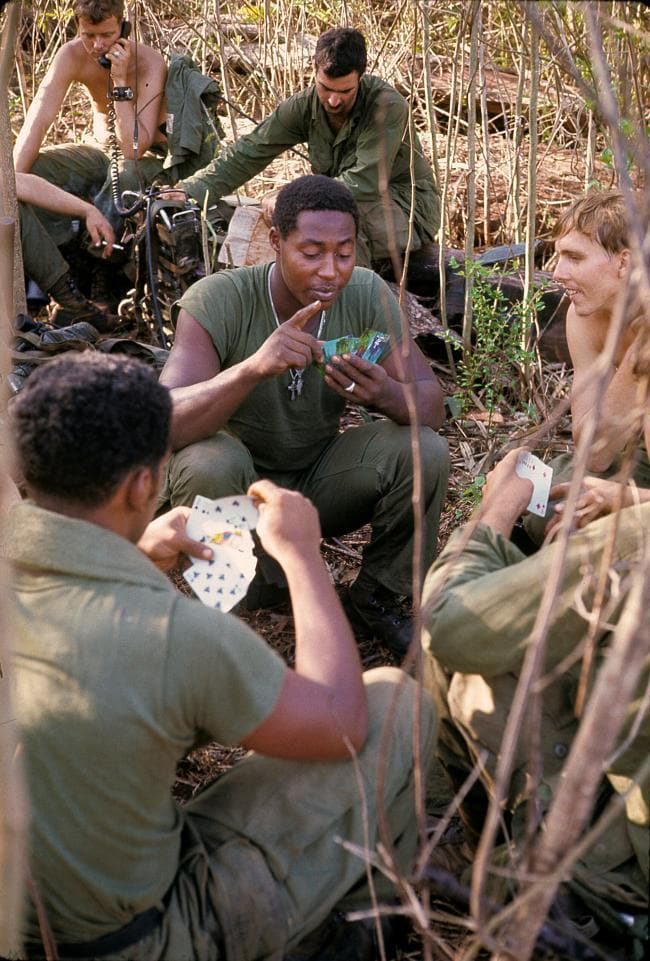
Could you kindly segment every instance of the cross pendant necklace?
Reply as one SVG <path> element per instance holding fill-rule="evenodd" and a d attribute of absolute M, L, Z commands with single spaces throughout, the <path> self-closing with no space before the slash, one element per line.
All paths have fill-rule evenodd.
<path fill-rule="evenodd" d="M 290 381 L 287 388 L 290 394 L 290 400 L 295 401 L 302 394 L 304 383 L 304 369 L 290 368 L 288 370 Z M 274 263 L 269 270 L 267 284 L 269 298 L 275 324 L 279 328 L 281 324 L 273 300 L 271 288 L 271 280 L 275 265 Z M 325 326 L 326 316 L 326 312 L 322 310 L 316 335 L 316 339 L 320 339 Z"/>
<path fill-rule="evenodd" d="M 293 368 L 289 368 L 290 382 L 287 389 L 290 391 L 290 400 L 295 401 L 302 393 L 304 381 L 303 371 Z"/>

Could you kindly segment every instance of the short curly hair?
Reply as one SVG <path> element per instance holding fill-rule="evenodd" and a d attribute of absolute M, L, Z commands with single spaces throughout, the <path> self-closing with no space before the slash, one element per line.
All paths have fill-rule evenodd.
<path fill-rule="evenodd" d="M 35 492 L 58 497 L 69 503 L 95 507 L 106 502 L 129 472 L 140 467 L 158 468 L 168 449 L 171 414 L 171 400 L 168 390 L 159 384 L 152 369 L 140 361 L 126 357 L 87 352 L 56 357 L 33 372 L 12 406 L 11 417 L 19 468 L 29 489 Z"/>
<path fill-rule="evenodd" d="M 296 228 L 298 217 L 303 211 L 337 211 L 350 214 L 354 219 L 356 233 L 359 226 L 359 213 L 357 205 L 349 189 L 337 180 L 321 175 L 305 175 L 289 183 L 279 191 L 276 199 L 273 216 L 273 225 L 284 240 Z"/>
<path fill-rule="evenodd" d="M 314 58 L 314 65 L 317 70 L 322 69 L 326 75 L 332 78 L 339 78 L 356 71 L 360 76 L 365 72 L 367 65 L 367 50 L 364 36 L 355 28 L 339 27 L 329 29 L 319 36 L 316 46 Z"/>

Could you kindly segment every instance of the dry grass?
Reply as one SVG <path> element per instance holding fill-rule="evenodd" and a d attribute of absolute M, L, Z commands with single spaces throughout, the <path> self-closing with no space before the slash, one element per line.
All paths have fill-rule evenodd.
<path fill-rule="evenodd" d="M 469 2 L 453 0 L 428 12 L 431 109 L 427 105 L 422 49 L 425 25 L 416 6 L 403 3 L 397 11 L 380 11 L 376 4 L 361 0 L 350 12 L 345 5 L 323 3 L 312 11 L 285 1 L 270 9 L 230 3 L 211 4 L 196 0 L 183 5 L 167 0 L 155 5 L 143 0 L 130 9 L 140 38 L 167 53 L 173 50 L 190 52 L 203 70 L 219 78 L 226 97 L 222 113 L 229 140 L 238 137 L 276 106 L 277 102 L 311 82 L 310 58 L 318 35 L 325 27 L 348 21 L 364 31 L 369 43 L 370 69 L 396 85 L 412 101 L 414 122 L 425 150 L 446 186 L 447 241 L 462 248 L 466 240 L 468 175 L 467 96 L 471 83 L 479 81 L 485 121 L 476 145 L 476 221 L 474 242 L 477 246 L 521 240 L 525 223 L 526 169 L 528 162 L 528 86 L 519 87 L 519 73 L 528 66 L 529 48 L 521 12 L 497 0 L 482 5 L 483 28 L 481 38 L 484 66 L 478 79 L 470 73 L 467 56 Z M 609 142 L 603 127 L 594 126 L 580 93 L 552 57 L 543 60 L 540 105 L 535 114 L 541 143 L 535 158 L 538 186 L 536 235 L 546 236 L 559 208 L 591 182 L 610 183 L 614 175 L 606 150 Z M 27 12 L 10 100 L 14 134 L 21 127 L 26 110 L 59 43 L 71 34 L 70 8 L 59 0 L 44 0 Z M 644 114 L 649 67 L 632 42 L 620 45 L 617 67 L 632 113 Z M 80 141 L 88 123 L 88 104 L 84 92 L 71 90 L 64 109 L 49 131 L 49 143 Z M 307 170 L 307 166 L 290 152 L 243 188 L 242 192 L 253 198 Z M 588 62 L 584 24 L 569 12 L 555 24 L 558 31 L 571 31 L 574 56 Z M 629 21 L 635 23 L 635 4 L 627 4 Z"/>
<path fill-rule="evenodd" d="M 608 186 L 615 176 L 606 151 L 612 139 L 608 128 L 587 109 L 584 90 L 560 55 L 543 46 L 539 108 L 529 116 L 528 101 L 532 39 L 520 5 L 490 0 L 478 5 L 482 19 L 480 50 L 483 65 L 473 74 L 470 68 L 470 11 L 477 8 L 465 0 L 449 0 L 447 4 L 403 3 L 391 8 L 365 0 L 350 6 L 328 0 L 308 7 L 283 0 L 269 7 L 193 0 L 186 3 L 142 1 L 131 5 L 141 38 L 165 50 L 189 50 L 204 70 L 219 78 L 230 102 L 224 105 L 224 122 L 230 139 L 235 139 L 284 98 L 310 81 L 309 58 L 318 34 L 328 26 L 348 22 L 364 31 L 369 41 L 372 70 L 394 83 L 411 99 L 415 126 L 445 188 L 446 241 L 453 247 L 465 246 L 468 223 L 475 221 L 469 247 L 523 240 L 525 228 L 530 124 L 538 121 L 540 142 L 532 182 L 537 195 L 535 234 L 545 240 L 559 210 L 593 181 Z M 534 413 L 516 404 L 487 416 L 479 401 L 463 421 L 448 420 L 443 431 L 449 442 L 451 462 L 450 492 L 441 520 L 440 547 L 471 512 L 476 498 L 476 478 L 485 473 L 507 443 L 530 440 L 535 451 L 547 459 L 567 447 L 571 440 L 566 417 L 550 423 L 549 416 L 568 391 L 568 377 L 562 367 L 545 365 L 542 387 Z M 622 110 L 640 130 L 646 122 L 650 67 L 646 37 L 640 33 L 645 16 L 641 3 L 599 4 L 606 56 L 613 67 L 615 90 Z M 17 63 L 19 81 L 9 91 L 14 133 L 53 54 L 65 37 L 69 5 L 59 0 L 43 0 L 30 10 Z M 243 752 L 208 743 L 179 764 L 175 795 L 184 801 L 232 765 Z M 581 4 L 545 5 L 550 38 L 560 39 L 584 75 L 589 75 L 590 51 Z M 323 554 L 336 585 L 342 588 L 356 576 L 367 529 L 323 545 Z M 291 664 L 294 647 L 293 619 L 288 608 L 241 615 Z M 87 124 L 88 108 L 84 95 L 75 90 L 49 134 L 50 142 L 78 141 Z M 279 159 L 241 191 L 254 198 L 308 170 L 305 161 L 289 155 Z M 462 929 L 450 921 L 435 921 L 441 948 L 433 950 L 436 957 L 457 957 Z M 364 640 L 360 648 L 366 668 L 391 661 L 386 652 Z M 467 101 L 470 85 L 478 80 L 479 112 L 476 129 L 467 129 Z M 456 390 L 451 373 L 443 364 L 433 363 L 448 395 Z M 631 163 L 630 175 L 634 184 L 643 185 L 643 165 Z M 415 938 L 409 961 L 428 958 Z M 468 210 L 472 175 L 476 177 L 476 199 Z M 431 71 L 431 104 L 424 79 L 426 68 Z M 476 166 L 470 170 L 471 147 L 476 150 Z M 431 903 L 430 916 L 445 904 Z M 173 578 L 181 590 L 188 590 L 181 578 Z M 219 14 L 220 30 L 211 26 Z"/>

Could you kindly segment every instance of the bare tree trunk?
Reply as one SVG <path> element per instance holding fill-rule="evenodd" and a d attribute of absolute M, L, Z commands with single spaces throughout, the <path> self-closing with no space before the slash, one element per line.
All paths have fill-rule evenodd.
<path fill-rule="evenodd" d="M 467 128 L 467 228 L 465 244 L 465 257 L 468 262 L 472 259 L 474 248 L 476 193 L 476 89 L 479 78 L 478 60 L 479 35 L 481 23 L 481 8 L 478 0 L 473 0 L 471 17 L 469 77 L 467 96 L 467 111 L 468 115 Z M 465 278 L 465 294 L 463 328 L 463 351 L 466 356 L 472 349 L 471 336 L 473 315 L 472 310 L 472 297 L 473 277 L 468 273 Z"/>
<path fill-rule="evenodd" d="M 14 60 L 14 51 L 21 6 L 18 2 L 9 3 L 5 12 L 0 45 L 0 217 L 9 218 L 17 224 L 18 216 L 14 170 L 11 149 L 12 138 L 8 112 L 7 91 Z M 26 312 L 26 303 L 21 243 L 18 228 L 14 231 L 13 252 L 13 309 L 11 315 L 12 319 L 18 312 Z"/>
<path fill-rule="evenodd" d="M 512 235 L 515 243 L 521 243 L 523 235 L 522 223 L 521 198 L 522 187 L 521 183 L 522 177 L 521 166 L 524 120 L 523 109 L 524 93 L 526 86 L 526 65 L 528 57 L 525 42 L 525 34 L 522 34 L 521 43 L 520 58 L 517 64 L 518 76 L 517 92 L 516 96 L 512 137 L 512 187 L 510 199 L 510 214 L 512 222 Z"/>
<path fill-rule="evenodd" d="M 438 264 L 440 280 L 440 317 L 444 329 L 448 330 L 446 294 L 446 261 L 445 257 L 447 216 L 453 153 L 454 147 L 457 142 L 462 110 L 456 108 L 457 103 L 462 105 L 462 76 L 464 52 L 462 41 L 465 27 L 464 22 L 457 34 L 451 73 L 449 113 L 448 111 L 444 177 L 438 182 L 441 187 L 440 209 L 441 213 L 439 236 Z M 456 375 L 456 367 L 450 344 L 447 340 L 445 343 L 448 363 L 452 374 Z M 429 16 L 428 3 L 425 7 L 425 16 Z M 455 126 L 451 125 L 455 117 Z"/>
<path fill-rule="evenodd" d="M 525 232 L 526 251 L 525 266 L 524 301 L 528 301 L 531 296 L 535 266 L 534 258 L 535 246 L 535 223 L 537 203 L 537 163 L 538 129 L 537 116 L 540 73 L 539 36 L 533 24 L 528 24 L 528 34 L 530 41 L 530 74 L 529 97 L 529 116 L 528 120 L 529 132 L 526 227 Z M 522 346 L 526 349 L 529 345 L 528 340 L 529 336 L 526 332 Z"/>
<path fill-rule="evenodd" d="M 4 557 L 3 518 L 6 506 L 15 495 L 8 473 L 9 443 L 4 431 L 4 418 L 0 417 L 0 579 L 0 955 L 19 952 L 21 918 L 24 887 L 24 836 L 28 818 L 22 778 L 16 755 L 17 737 L 9 690 L 10 668 L 8 660 L 12 642 L 12 626 L 7 603 L 7 591 L 3 589 L 8 579 Z M 24 305 L 24 289 L 18 232 L 15 228 L 17 213 L 6 90 L 13 60 L 13 51 L 20 10 L 19 5 L 11 4 L 4 15 L 0 57 L 0 344 L 5 345 L 10 339 L 10 322 L 15 312 L 15 304 Z M 0 368 L 2 386 L 6 383 L 8 357 L 6 351 L 2 350 Z M 0 405 L 4 411 L 7 399 L 3 395 Z"/>
<path fill-rule="evenodd" d="M 20 955 L 20 939 L 25 871 L 25 836 L 28 818 L 27 806 L 19 760 L 16 756 L 17 746 L 17 734 L 9 690 L 10 678 L 9 654 L 12 641 L 12 624 L 7 602 L 7 592 L 3 588 L 8 579 L 5 561 L 0 550 L 0 957 L 12 954 Z M 2 533 L 4 510 L 13 497 L 13 488 L 5 468 L 6 460 L 3 456 L 0 474 L 0 547 L 5 543 Z M 0 438 L 0 449 L 6 450 L 6 437 Z"/>

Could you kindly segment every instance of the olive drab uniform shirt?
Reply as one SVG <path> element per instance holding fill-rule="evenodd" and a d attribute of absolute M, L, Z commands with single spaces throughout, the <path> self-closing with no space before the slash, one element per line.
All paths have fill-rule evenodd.
<path fill-rule="evenodd" d="M 427 575 L 423 592 L 423 645 L 435 660 L 437 675 L 431 685 L 474 755 L 479 748 L 488 748 L 492 762 L 496 758 L 531 632 L 536 621 L 544 588 L 560 561 L 560 544 L 549 543 L 529 558 L 493 528 L 479 524 L 465 545 L 466 531 L 455 532 Z M 618 523 L 612 562 L 621 578 L 640 570 L 644 556 L 644 541 L 650 533 L 650 502 L 593 522 L 569 538 L 562 584 L 554 605 L 546 643 L 545 672 L 550 672 L 572 654 L 588 632 L 588 624 L 575 601 L 580 595 L 589 611 L 594 586 L 585 582 L 586 571 L 593 570 L 595 578 L 614 523 Z M 574 869 L 574 877 L 594 891 L 602 892 L 612 882 L 623 902 L 647 907 L 648 859 L 650 832 L 650 782 L 633 788 L 626 801 L 626 818 L 608 827 Z M 574 708 L 582 661 L 574 659 L 544 687 L 540 745 L 542 771 L 537 800 L 543 810 L 548 808 L 578 727 Z M 647 658 L 634 699 L 627 707 L 628 723 L 621 738 L 626 748 L 614 756 L 605 774 L 611 788 L 623 794 L 650 752 L 650 719 L 647 714 L 638 717 L 650 670 Z M 510 786 L 509 807 L 516 812 L 526 794 L 527 746 L 519 746 Z M 603 656 L 611 633 L 601 627 L 597 635 L 596 664 Z M 615 609 L 608 612 L 608 622 L 616 624 L 627 597 L 624 589 Z M 439 668 L 447 675 L 448 687 L 444 683 Z"/>
<path fill-rule="evenodd" d="M 31 802 L 30 867 L 57 941 L 87 941 L 116 930 L 162 899 L 176 878 L 185 814 L 171 794 L 178 761 L 198 742 L 208 737 L 235 746 L 271 714 L 288 670 L 281 659 L 245 623 L 184 596 L 131 542 L 95 524 L 53 513 L 26 502 L 12 508 L 7 525 L 7 542 L 14 569 L 15 649 L 11 669 L 14 711 L 18 722 Z M 39 927 L 31 908 L 26 935 L 37 940 Z"/>
<path fill-rule="evenodd" d="M 306 143 L 313 173 L 338 179 L 348 187 L 360 207 L 361 229 L 370 235 L 373 258 L 389 256 L 388 248 L 382 249 L 381 235 L 386 233 L 384 204 L 381 192 L 381 182 L 387 170 L 389 196 L 407 218 L 411 207 L 412 182 L 415 188 L 414 219 L 418 245 L 433 242 L 440 223 L 440 197 L 431 167 L 424 155 L 417 134 L 413 135 L 413 182 L 411 176 L 411 145 L 408 102 L 389 84 L 375 76 L 363 75 L 360 80 L 359 92 L 352 111 L 339 131 L 332 131 L 313 85 L 282 102 L 271 115 L 251 132 L 225 148 L 207 167 L 180 183 L 180 187 L 202 204 L 207 190 L 209 204 L 231 193 L 266 167 L 274 158 L 295 145 Z"/>

